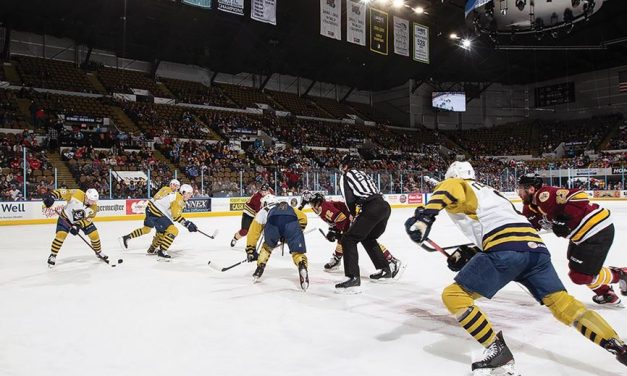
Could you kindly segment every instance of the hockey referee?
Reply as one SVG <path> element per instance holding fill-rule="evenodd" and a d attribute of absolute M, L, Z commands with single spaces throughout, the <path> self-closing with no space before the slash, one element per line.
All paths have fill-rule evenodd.
<path fill-rule="evenodd" d="M 341 242 L 344 252 L 344 269 L 347 280 L 335 286 L 338 292 L 360 286 L 360 274 L 358 259 L 357 243 L 361 242 L 373 263 L 379 271 L 369 277 L 374 280 L 390 279 L 396 276 L 399 270 L 400 262 L 396 261 L 388 264 L 384 257 L 377 240 L 385 231 L 391 212 L 390 205 L 386 202 L 370 176 L 363 172 L 353 168 L 360 159 L 347 153 L 340 162 L 340 169 L 342 173 L 339 185 L 344 199 L 350 213 L 351 225 L 343 235 Z M 361 212 L 357 215 L 357 206 L 361 207 Z"/>

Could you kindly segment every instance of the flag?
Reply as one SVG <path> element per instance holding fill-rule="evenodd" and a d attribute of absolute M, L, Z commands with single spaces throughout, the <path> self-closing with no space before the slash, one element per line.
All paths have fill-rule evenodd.
<path fill-rule="evenodd" d="M 627 92 L 627 71 L 622 71 L 618 73 L 618 88 L 619 92 Z"/>

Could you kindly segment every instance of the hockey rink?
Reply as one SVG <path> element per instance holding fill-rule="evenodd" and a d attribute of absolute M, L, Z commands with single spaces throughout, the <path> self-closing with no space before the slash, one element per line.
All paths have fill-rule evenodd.
<path fill-rule="evenodd" d="M 299 289 L 297 270 L 287 252 L 282 257 L 280 249 L 275 250 L 260 282 L 252 284 L 253 264 L 244 264 L 223 273 L 207 267 L 208 260 L 223 267 L 245 259 L 243 239 L 232 249 L 228 243 L 240 224 L 240 216 L 192 219 L 206 233 L 220 230 L 215 241 L 182 228 L 172 247 L 173 262 L 167 263 L 145 254 L 152 235 L 130 240 L 130 250 L 122 252 L 118 238 L 141 225 L 141 221 L 97 223 L 105 253 L 112 259 L 123 258 L 125 262 L 114 269 L 98 260 L 80 239 L 69 235 L 58 257 L 56 267 L 51 271 L 46 263 L 54 233 L 55 225 L 0 226 L 0 375 L 218 375 L 284 376 L 327 375 L 471 375 L 470 363 L 481 354 L 482 347 L 464 331 L 448 313 L 440 300 L 441 291 L 454 278 L 441 254 L 425 252 L 409 240 L 402 225 L 414 209 L 395 209 L 381 242 L 408 267 L 397 283 L 371 283 L 367 276 L 375 270 L 363 249 L 359 251 L 363 292 L 358 295 L 336 295 L 333 285 L 344 279 L 343 272 L 327 273 L 322 270 L 335 248 L 317 230 L 306 236 L 309 261 L 310 287 L 306 293 Z M 490 301 L 483 299 L 478 302 L 492 321 L 495 330 L 502 330 L 521 375 L 626 375 L 627 371 L 614 357 L 556 319 L 516 284 L 511 284 Z M 591 302 L 592 292 L 567 280 L 566 241 L 551 234 L 543 236 L 552 253 L 556 268 L 568 290 L 590 307 L 595 307 L 627 340 L 627 309 L 600 307 Z M 603 202 L 612 212 L 618 235 L 605 265 L 627 266 L 627 202 Z M 468 242 L 443 212 L 433 227 L 430 237 L 445 246 Z M 309 227 L 328 227 L 310 212 Z"/>

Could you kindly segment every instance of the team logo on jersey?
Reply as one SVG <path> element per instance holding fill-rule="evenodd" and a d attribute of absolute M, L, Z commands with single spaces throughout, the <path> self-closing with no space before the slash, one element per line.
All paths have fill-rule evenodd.
<path fill-rule="evenodd" d="M 550 197 L 550 193 L 546 191 L 544 191 L 539 194 L 538 198 L 540 202 L 546 202 L 549 198 Z"/>

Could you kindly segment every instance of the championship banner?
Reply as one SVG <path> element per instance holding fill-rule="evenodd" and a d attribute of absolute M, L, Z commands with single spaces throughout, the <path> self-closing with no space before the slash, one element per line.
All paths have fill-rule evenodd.
<path fill-rule="evenodd" d="M 276 25 L 276 0 L 251 0 L 251 18 L 257 21 L 274 25 Z"/>
<path fill-rule="evenodd" d="M 321 29 L 320 34 L 326 37 L 338 40 L 341 40 L 341 0 L 320 0 L 320 27 Z"/>
<path fill-rule="evenodd" d="M 394 29 L 394 53 L 403 56 L 409 57 L 409 21 L 395 16 L 393 17 Z"/>
<path fill-rule="evenodd" d="M 217 0 L 218 4 L 217 8 L 222 11 L 239 15 L 244 15 L 244 0 Z"/>
<path fill-rule="evenodd" d="M 200 7 L 200 8 L 211 9 L 211 0 L 182 0 L 183 3 L 188 5 Z"/>
<path fill-rule="evenodd" d="M 414 44 L 413 59 L 417 61 L 429 64 L 429 28 L 420 24 L 414 23 L 413 24 Z"/>
<path fill-rule="evenodd" d="M 366 4 L 360 1 L 356 2 L 352 0 L 348 0 L 347 3 L 346 22 L 347 26 L 347 42 L 364 46 L 366 45 Z"/>
<path fill-rule="evenodd" d="M 388 15 L 387 13 L 376 9 L 370 8 L 370 47 L 371 51 L 384 55 L 388 55 Z"/>

